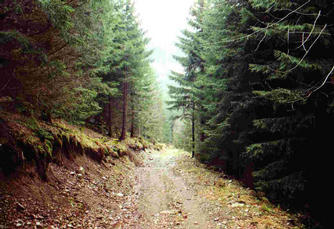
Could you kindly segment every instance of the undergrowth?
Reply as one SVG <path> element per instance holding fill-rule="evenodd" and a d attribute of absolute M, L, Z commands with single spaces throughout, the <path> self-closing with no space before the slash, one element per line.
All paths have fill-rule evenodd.
<path fill-rule="evenodd" d="M 122 141 L 104 136 L 84 127 L 73 126 L 61 120 L 55 120 L 51 123 L 38 120 L 33 117 L 29 117 L 18 114 L 12 114 L 4 112 L 0 112 L 1 125 L 2 129 L 0 133 L 0 158 L 3 162 L 8 161 L 8 167 L 19 167 L 26 163 L 32 162 L 38 166 L 41 177 L 46 176 L 47 167 L 49 162 L 56 161 L 63 155 L 72 158 L 79 154 L 85 154 L 94 160 L 99 162 L 106 161 L 110 161 L 110 158 L 118 158 L 123 156 L 127 156 L 136 163 L 136 156 L 134 152 L 144 150 L 152 145 L 143 138 L 133 138 Z M 0 164 L 0 171 L 9 171 L 8 168 L 4 168 L 6 163 Z"/>

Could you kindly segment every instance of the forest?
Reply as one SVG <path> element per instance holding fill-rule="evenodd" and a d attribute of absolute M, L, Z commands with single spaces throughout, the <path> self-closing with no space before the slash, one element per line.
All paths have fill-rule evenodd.
<path fill-rule="evenodd" d="M 140 151 L 150 149 L 164 152 L 169 146 L 187 151 L 193 161 L 214 170 L 217 174 L 239 182 L 243 187 L 283 210 L 302 215 L 300 220 L 305 226 L 292 228 L 328 228 L 330 212 L 325 210 L 331 197 L 330 178 L 331 131 L 334 126 L 334 2 L 329 0 L 196 0 L 191 8 L 187 27 L 183 30 L 176 46 L 184 53 L 173 57 L 183 67 L 184 71 L 171 70 L 168 96 L 161 88 L 151 63 L 154 50 L 148 49 L 150 40 L 142 29 L 136 14 L 134 1 L 128 0 L 0 0 L 0 195 L 4 196 L 12 185 L 11 181 L 21 176 L 32 176 L 30 170 L 34 167 L 43 181 L 52 183 L 55 176 L 52 167 L 66 165 L 66 160 L 73 160 L 81 168 L 73 155 L 86 155 L 99 163 L 118 164 L 112 158 L 119 160 L 125 155 L 137 166 L 141 163 Z M 26 211 L 14 201 L 5 208 L 0 197 L 0 227 L 11 220 L 8 213 L 12 206 L 21 214 Z M 251 222 L 249 227 L 226 227 L 231 228 L 262 228 Z M 75 228 L 100 228 L 80 225 Z M 149 157 L 148 161 L 156 161 L 155 156 Z M 127 226 L 102 228 L 133 228 Z M 264 228 L 281 228 L 273 225 Z M 212 228 L 204 224 L 200 228 Z"/>
<path fill-rule="evenodd" d="M 176 86 L 170 86 L 171 102 L 172 107 L 181 111 L 180 116 L 188 121 L 183 133 L 188 137 L 187 144 L 182 146 L 194 153 L 201 161 L 218 166 L 224 171 L 242 180 L 250 187 L 266 193 L 271 200 L 282 203 L 288 207 L 310 208 L 313 212 L 320 212 L 329 193 L 326 187 L 326 182 L 330 173 L 331 131 L 333 127 L 333 51 L 333 1 L 261 1 L 257 0 L 241 1 L 199 1 L 191 13 L 190 29 L 185 30 L 178 44 L 186 55 L 174 57 L 185 67 L 185 73 L 173 72 L 171 79 L 177 82 Z"/>

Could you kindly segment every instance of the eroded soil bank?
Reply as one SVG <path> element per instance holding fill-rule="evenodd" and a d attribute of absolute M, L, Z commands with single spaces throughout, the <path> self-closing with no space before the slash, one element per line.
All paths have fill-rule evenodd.
<path fill-rule="evenodd" d="M 12 177 L 1 180 L 0 195 L 0 228 L 114 228 L 121 222 L 125 222 L 129 218 L 134 219 L 136 211 L 134 201 L 133 185 L 134 183 L 134 163 L 130 161 L 127 156 L 118 159 L 112 163 L 104 163 L 100 164 L 84 155 L 78 157 L 73 160 L 64 161 L 61 166 L 51 163 L 48 170 L 48 182 L 41 181 L 33 168 L 30 173 L 16 177 Z"/>

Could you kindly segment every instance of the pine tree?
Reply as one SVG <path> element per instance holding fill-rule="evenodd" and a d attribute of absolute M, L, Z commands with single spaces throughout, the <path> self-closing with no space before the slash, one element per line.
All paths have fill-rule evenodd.
<path fill-rule="evenodd" d="M 109 48 L 113 38 L 111 31 L 116 21 L 114 17 L 114 4 L 109 1 L 44 1 L 40 0 L 26 4 L 22 1 L 1 1 L 1 15 L 1 46 L 3 50 L 1 57 L 5 63 L 1 70 L 4 76 L 1 84 L 6 85 L 1 93 L 13 97 L 16 104 L 20 106 L 20 110 L 28 110 L 30 105 L 36 107 L 35 111 L 36 115 L 61 117 L 74 122 L 80 122 L 101 110 L 95 99 L 97 95 L 95 89 L 114 90 L 104 86 L 96 75 L 97 72 L 106 71 L 102 61 L 110 54 Z M 17 55 L 14 50 L 18 50 Z M 10 81 L 10 85 L 5 84 Z M 15 88 L 14 93 L 11 88 Z"/>
<path fill-rule="evenodd" d="M 315 191 L 314 184 L 323 185 L 317 178 L 328 173 L 325 153 L 315 156 L 319 146 L 327 146 L 330 141 L 321 129 L 332 129 L 332 114 L 333 89 L 330 79 L 334 70 L 332 53 L 324 51 L 333 47 L 333 30 L 330 24 L 332 13 L 329 9 L 333 4 L 329 1 L 273 1 L 241 0 L 235 1 L 215 0 L 208 3 L 203 12 L 200 25 L 200 33 L 195 29 L 180 40 L 185 56 L 177 60 L 186 68 L 185 74 L 174 74 L 173 78 L 181 87 L 171 87 L 171 91 L 174 107 L 189 111 L 194 100 L 199 111 L 197 124 L 202 130 L 198 133 L 202 142 L 199 147 L 199 158 L 208 163 L 219 166 L 229 173 L 241 179 L 250 186 L 267 193 L 271 200 L 282 202 L 290 206 L 301 206 L 311 199 L 311 193 Z M 195 64 L 198 59 L 202 65 L 200 71 L 192 75 Z M 186 76 L 195 76 L 192 81 Z M 313 206 L 322 201 L 313 201 Z M 190 21 L 190 25 L 199 25 Z"/>
<path fill-rule="evenodd" d="M 199 40 L 201 36 L 202 30 L 201 26 L 203 14 L 205 6 L 205 1 L 199 0 L 194 6 L 191 13 L 192 17 L 188 24 L 191 26 L 193 31 L 185 30 L 178 46 L 186 56 L 175 56 L 175 59 L 185 68 L 185 73 L 181 74 L 173 71 L 170 78 L 178 84 L 177 86 L 169 85 L 169 92 L 172 100 L 169 102 L 170 106 L 170 109 L 178 110 L 182 113 L 174 118 L 191 119 L 191 133 L 192 157 L 195 157 L 196 134 L 196 113 L 199 109 L 200 103 L 200 99 L 198 96 L 198 88 L 196 84 L 196 81 L 203 69 L 203 61 L 200 55 L 200 49 Z"/>
<path fill-rule="evenodd" d="M 262 21 L 262 26 L 254 26 L 252 30 L 260 36 L 255 47 L 255 63 L 249 62 L 250 70 L 258 74 L 261 79 L 253 92 L 257 100 L 263 101 L 259 109 L 267 112 L 256 112 L 256 116 L 253 121 L 254 125 L 257 129 L 250 133 L 250 138 L 254 144 L 249 145 L 243 156 L 254 162 L 254 171 L 255 187 L 270 194 L 271 199 L 289 201 L 289 203 L 301 204 L 308 200 L 302 197 L 313 192 L 310 184 L 319 182 L 310 175 L 310 173 L 325 174 L 325 170 L 313 165 L 312 150 L 317 150 L 310 141 L 319 142 L 323 145 L 326 138 L 322 131 L 317 131 L 319 126 L 324 127 L 320 119 L 325 119 L 328 126 L 333 125 L 328 121 L 332 115 L 330 110 L 325 111 L 331 102 L 331 85 L 325 85 L 332 68 L 332 55 L 323 51 L 327 48 L 331 48 L 332 32 L 326 25 L 329 21 L 330 12 L 326 8 L 332 3 L 328 2 L 297 1 L 293 3 L 289 2 L 275 2 L 272 9 L 264 15 L 259 12 L 269 7 L 257 1 L 252 1 L 253 15 Z M 291 12 L 286 12 L 286 8 L 291 8 Z M 266 22 L 261 18 L 266 17 Z M 320 89 L 324 94 L 319 93 Z"/>

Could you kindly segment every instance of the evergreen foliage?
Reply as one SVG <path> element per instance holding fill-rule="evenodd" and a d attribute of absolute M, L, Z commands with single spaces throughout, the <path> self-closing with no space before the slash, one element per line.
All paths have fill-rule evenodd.
<path fill-rule="evenodd" d="M 175 83 L 169 86 L 170 100 L 168 104 L 173 113 L 167 115 L 163 98 L 150 65 L 151 52 L 146 48 L 149 41 L 140 27 L 131 0 L 1 0 L 0 7 L 0 109 L 29 116 L 29 124 L 46 147 L 46 152 L 50 153 L 51 140 L 47 133 L 36 129 L 36 117 L 51 123 L 54 118 L 64 119 L 72 123 L 85 124 L 109 136 L 123 140 L 128 136 L 143 136 L 148 139 L 167 142 L 172 139 L 176 145 L 191 150 L 193 155 L 202 161 L 218 167 L 258 191 L 265 192 L 272 201 L 279 202 L 288 208 L 309 206 L 316 215 L 325 199 L 323 178 L 329 174 L 330 165 L 331 133 L 334 127 L 334 100 L 333 75 L 334 71 L 333 2 L 329 0 L 196 0 L 189 19 L 189 29 L 184 31 L 177 44 L 184 55 L 174 57 L 184 68 L 184 72 L 172 72 L 170 77 Z M 170 126 L 178 130 L 170 134 Z M 321 219 L 327 216 L 317 215 Z"/>
<path fill-rule="evenodd" d="M 180 39 L 180 47 L 186 56 L 177 58 L 184 67 L 186 74 L 173 74 L 172 79 L 179 84 L 180 88 L 170 87 L 173 103 L 172 108 L 183 109 L 190 108 L 194 100 L 199 111 L 196 124 L 199 138 L 198 145 L 199 150 L 198 158 L 210 164 L 214 164 L 242 180 L 249 186 L 266 193 L 271 200 L 280 202 L 290 207 L 312 205 L 313 209 L 318 209 L 318 203 L 324 200 L 319 196 L 312 196 L 321 183 L 318 179 L 328 174 L 328 151 L 325 147 L 330 148 L 329 137 L 324 131 L 333 128 L 333 87 L 331 81 L 333 70 L 333 53 L 327 51 L 333 49 L 333 30 L 331 26 L 333 14 L 331 1 L 277 1 L 239 0 L 235 1 L 221 0 L 207 0 L 202 8 L 197 6 L 204 1 L 198 1 L 194 7 L 195 11 L 200 9 L 201 14 L 193 14 L 194 18 L 189 21 L 190 30 L 185 32 Z"/>
<path fill-rule="evenodd" d="M 155 86 L 155 76 L 151 69 L 149 57 L 151 53 L 147 48 L 148 40 L 141 29 L 134 12 L 133 4 L 127 0 L 77 0 L 73 1 L 51 0 L 16 1 L 6 0 L 0 2 L 0 69 L 1 73 L 0 86 L 0 98 L 11 98 L 9 104 L 1 104 L 9 110 L 20 112 L 49 121 L 55 118 L 60 118 L 76 124 L 86 124 L 99 131 L 115 137 L 120 134 L 122 127 L 117 124 L 122 123 L 120 115 L 122 112 L 131 118 L 124 120 L 124 133 L 129 132 L 133 135 L 144 135 L 152 139 L 156 136 L 162 136 L 160 116 L 164 116 L 161 109 L 155 110 L 155 117 L 149 116 L 144 117 L 145 111 L 155 109 L 158 103 L 159 93 Z M 120 106 L 126 103 L 121 99 L 126 93 L 129 106 L 122 110 Z M 146 118 L 150 118 L 153 122 L 148 125 Z M 145 126 L 150 130 L 143 130 Z"/>

